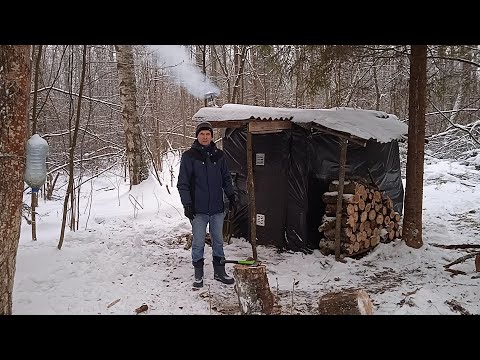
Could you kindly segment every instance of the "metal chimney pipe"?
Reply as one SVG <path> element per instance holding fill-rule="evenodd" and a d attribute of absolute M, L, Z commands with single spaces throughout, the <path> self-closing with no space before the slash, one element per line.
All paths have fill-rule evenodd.
<path fill-rule="evenodd" d="M 205 98 L 207 101 L 207 107 L 218 107 L 216 104 L 215 100 L 218 95 L 217 93 L 213 92 L 208 92 L 205 94 Z"/>

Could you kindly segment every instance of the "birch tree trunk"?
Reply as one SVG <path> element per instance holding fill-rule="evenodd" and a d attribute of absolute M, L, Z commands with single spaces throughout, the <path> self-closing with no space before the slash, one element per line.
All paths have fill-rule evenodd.
<path fill-rule="evenodd" d="M 409 99 L 408 147 L 406 171 L 405 210 L 403 225 L 403 239 L 408 247 L 419 248 L 423 245 L 422 234 L 422 214 L 423 192 L 424 151 L 425 141 L 425 119 L 426 97 L 426 67 L 427 45 L 412 45 L 411 49 L 410 70 Z"/>
<path fill-rule="evenodd" d="M 26 143 L 31 74 L 31 46 L 27 45 L 14 46 L 10 45 L 0 45 L 0 52 L 0 185 L 0 315 L 12 315 L 12 297 L 14 281 L 16 258 L 20 234 L 21 218 L 21 209 L 23 193 L 25 166 L 25 147 Z"/>
<path fill-rule="evenodd" d="M 140 123 L 136 100 L 136 81 L 134 67 L 133 51 L 131 45 L 115 45 L 119 81 L 120 97 L 126 142 L 126 153 L 129 172 L 130 186 L 139 184 L 148 178 L 149 173 L 142 141 Z"/>

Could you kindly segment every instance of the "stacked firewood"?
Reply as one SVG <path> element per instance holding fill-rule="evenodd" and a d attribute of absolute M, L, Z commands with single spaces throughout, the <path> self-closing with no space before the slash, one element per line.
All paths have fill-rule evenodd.
<path fill-rule="evenodd" d="M 358 180 L 345 180 L 344 185 L 341 214 L 340 250 L 343 255 L 349 256 L 365 252 L 382 242 L 387 242 L 402 236 L 401 215 L 393 209 L 393 201 L 375 186 Z M 320 250 L 325 253 L 335 253 L 335 235 L 338 189 L 339 180 L 334 180 L 329 185 L 329 191 L 323 194 L 322 199 L 326 206 L 326 211 L 318 230 L 323 233 L 323 237 L 319 244 Z"/>

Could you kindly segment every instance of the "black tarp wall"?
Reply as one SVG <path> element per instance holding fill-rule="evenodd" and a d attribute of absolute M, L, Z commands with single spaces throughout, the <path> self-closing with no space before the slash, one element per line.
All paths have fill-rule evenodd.
<path fill-rule="evenodd" d="M 253 168 L 255 185 L 256 213 L 263 217 L 256 229 L 258 245 L 272 245 L 285 250 L 308 252 L 317 247 L 321 234 L 317 231 L 326 209 L 321 197 L 328 189 L 328 184 L 333 180 L 338 179 L 339 163 L 339 142 L 336 136 L 320 133 L 313 134 L 308 130 L 293 124 L 293 128 L 279 133 L 253 135 Z M 346 177 L 359 177 L 369 180 L 368 168 L 375 182 L 393 201 L 395 210 L 402 214 L 404 193 L 401 177 L 398 142 L 382 143 L 368 141 L 366 148 L 350 143 L 347 150 Z M 229 168 L 235 179 L 235 189 L 239 199 L 239 206 L 231 221 L 232 236 L 250 238 L 248 210 L 246 149 L 246 129 L 226 129 L 223 145 Z"/>

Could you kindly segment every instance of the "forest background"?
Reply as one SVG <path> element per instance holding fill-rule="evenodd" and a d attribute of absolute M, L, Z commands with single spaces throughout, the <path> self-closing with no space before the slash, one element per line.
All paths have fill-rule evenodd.
<path fill-rule="evenodd" d="M 194 45 L 185 47 L 189 58 L 184 60 L 196 65 L 218 89 L 217 106 L 229 103 L 279 107 L 316 108 L 347 107 L 379 110 L 394 114 L 403 120 L 408 120 L 409 46 L 283 45 Z M 453 46 L 434 45 L 428 46 L 427 69 L 426 135 L 428 142 L 426 149 L 440 158 L 460 159 L 469 157 L 478 146 L 477 126 L 480 97 L 480 48 L 476 46 L 457 45 Z M 191 145 L 194 126 L 191 116 L 208 102 L 188 86 L 188 78 L 182 79 L 184 85 L 179 87 L 179 75 L 170 70 L 187 64 L 181 60 L 175 64 L 165 62 L 153 46 L 132 46 L 136 84 L 136 100 L 143 138 L 157 167 L 161 166 L 161 158 L 169 151 L 183 150 Z M 79 122 L 79 135 L 75 160 L 80 169 L 91 169 L 125 163 L 125 137 L 119 95 L 119 83 L 115 45 L 88 45 L 86 49 L 87 64 Z M 31 123 L 36 122 L 35 129 L 49 144 L 48 174 L 55 178 L 56 174 L 65 171 L 72 127 L 76 114 L 82 65 L 82 46 L 72 45 L 35 46 L 34 60 L 35 72 L 32 78 L 36 86 Z"/>
<path fill-rule="evenodd" d="M 47 200 L 55 198 L 55 187 L 68 186 L 62 226 L 74 231 L 78 228 L 79 206 L 76 195 L 90 179 L 112 169 L 122 169 L 125 179 L 128 175 L 133 186 L 148 177 L 150 165 L 153 175 L 162 171 L 162 159 L 170 152 L 182 152 L 192 144 L 195 125 L 191 117 L 200 107 L 209 105 L 204 95 L 211 90 L 216 95 L 215 106 L 231 103 L 279 107 L 316 108 L 348 107 L 379 110 L 394 114 L 408 122 L 409 109 L 410 45 L 202 45 L 170 46 L 176 54 L 172 58 L 162 46 L 131 45 L 37 45 L 32 47 L 32 80 L 27 136 L 37 133 L 48 142 L 47 181 L 41 195 Z M 430 45 L 427 54 L 427 86 L 425 119 L 426 139 L 426 152 L 440 159 L 463 160 L 476 155 L 479 146 L 478 133 L 480 47 L 475 45 Z M 33 221 L 35 202 L 32 195 L 32 204 L 24 204 L 24 220 Z M 199 79 L 210 85 L 199 89 L 194 82 Z M 203 77 L 192 76 L 197 68 Z M 61 248 L 64 234 L 63 229 L 58 247 Z M 402 145 L 403 155 L 407 146 Z"/>

